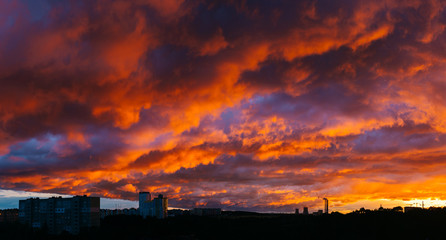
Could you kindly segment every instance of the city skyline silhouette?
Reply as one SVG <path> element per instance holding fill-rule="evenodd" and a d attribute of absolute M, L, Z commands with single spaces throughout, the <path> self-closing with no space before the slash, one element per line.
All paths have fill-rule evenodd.
<path fill-rule="evenodd" d="M 330 210 L 346 213 L 362 208 L 371 209 L 416 206 L 423 203 L 426 208 L 446 206 L 446 79 L 446 2 L 441 0 L 382 0 L 374 1 L 292 0 L 201 1 L 178 0 L 81 0 L 77 1 L 27 0 L 0 1 L 0 208 L 18 208 L 18 199 L 42 196 L 87 196 L 104 198 L 104 208 L 134 208 L 140 192 L 150 192 L 167 196 L 171 207 L 190 209 L 198 207 L 264 213 L 294 213 L 296 209 L 324 210 L 323 199 L 328 199 Z"/>

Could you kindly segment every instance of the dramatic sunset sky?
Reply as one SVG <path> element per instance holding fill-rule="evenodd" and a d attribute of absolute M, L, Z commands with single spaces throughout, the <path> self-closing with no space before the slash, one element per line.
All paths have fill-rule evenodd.
<path fill-rule="evenodd" d="M 437 0 L 335 0 L 135 0 L 131 1 L 79 0 L 0 0 L 0 197 L 36 196 L 42 193 L 99 196 L 106 198 L 137 200 L 137 191 L 148 191 L 169 197 L 169 206 L 188 208 L 200 206 L 219 207 L 228 210 L 240 210 L 288 212 L 307 205 L 311 210 L 322 209 L 322 197 L 329 198 L 331 210 L 345 211 L 361 207 L 390 207 L 424 201 L 426 205 L 445 206 L 446 199 L 446 1 Z"/>

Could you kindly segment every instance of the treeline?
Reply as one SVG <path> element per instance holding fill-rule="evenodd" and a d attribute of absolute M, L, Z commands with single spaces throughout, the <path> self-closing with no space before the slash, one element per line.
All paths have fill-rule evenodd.
<path fill-rule="evenodd" d="M 213 217 L 181 216 L 164 219 L 143 219 L 139 216 L 110 216 L 102 220 L 100 228 L 92 229 L 85 229 L 77 236 L 66 234 L 55 236 L 47 235 L 44 230 L 33 230 L 16 223 L 0 224 L 0 239 L 96 239 L 138 239 L 142 240 L 157 239 L 299 239 L 424 239 L 446 239 L 446 209 L 419 210 L 407 213 L 403 213 L 398 209 L 394 211 L 357 211 L 346 215 L 335 213 L 320 216 L 281 214 L 268 214 L 226 213 L 221 216 Z"/>

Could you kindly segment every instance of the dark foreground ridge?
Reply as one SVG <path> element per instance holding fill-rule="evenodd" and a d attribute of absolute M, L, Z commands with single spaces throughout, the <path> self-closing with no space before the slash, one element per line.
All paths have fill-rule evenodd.
<path fill-rule="evenodd" d="M 44 229 L 34 230 L 18 223 L 0 223 L 1 239 L 119 239 L 256 239 L 423 239 L 446 239 L 446 209 L 438 208 L 439 209 L 423 210 L 406 213 L 391 211 L 382 212 L 374 211 L 357 211 L 346 215 L 335 213 L 318 216 L 308 215 L 276 214 L 264 214 L 240 212 L 225 212 L 219 217 L 181 216 L 162 219 L 151 218 L 145 219 L 139 216 L 131 216 L 121 215 L 107 217 L 101 221 L 101 227 L 81 230 L 80 235 L 72 235 L 65 233 L 58 235 L 48 235 Z"/>

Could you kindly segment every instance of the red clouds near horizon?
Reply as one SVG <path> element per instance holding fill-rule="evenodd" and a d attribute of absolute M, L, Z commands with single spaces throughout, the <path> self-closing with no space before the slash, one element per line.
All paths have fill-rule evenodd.
<path fill-rule="evenodd" d="M 287 211 L 296 207 L 319 205 L 317 196 L 326 196 L 338 207 L 361 200 L 446 198 L 444 179 L 446 160 L 446 83 L 444 79 L 446 63 L 446 4 L 441 1 L 238 1 L 141 0 L 137 1 L 32 1 L 6 0 L 0 6 L 0 188 L 66 194 L 86 194 L 135 200 L 137 190 L 167 194 L 171 205 L 179 207 L 218 206 L 228 209 L 246 209 L 264 211 Z"/>

